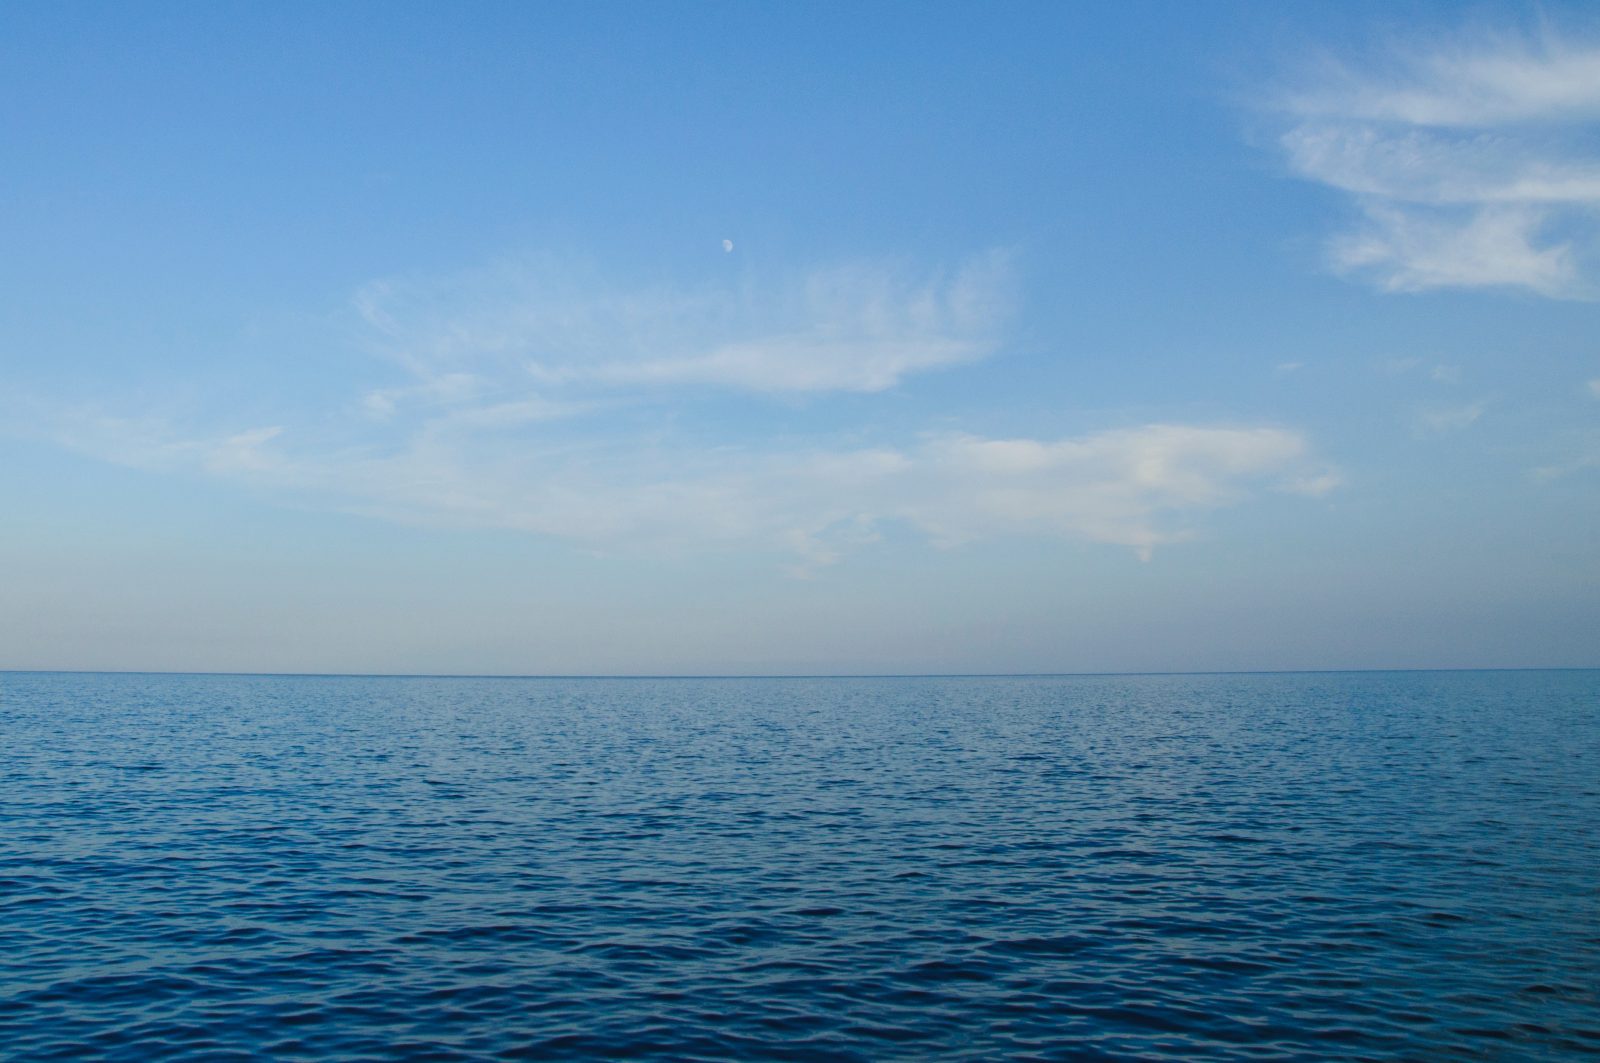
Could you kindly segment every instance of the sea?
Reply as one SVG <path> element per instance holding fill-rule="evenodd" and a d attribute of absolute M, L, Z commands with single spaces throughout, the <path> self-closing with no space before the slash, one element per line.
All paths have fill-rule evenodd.
<path fill-rule="evenodd" d="M 558 679 L 0 673 L 0 1057 L 9 1060 L 729 1060 L 1523 1060 L 1600 1058 L 1600 671 L 1509 671 L 1012 677 Z"/>

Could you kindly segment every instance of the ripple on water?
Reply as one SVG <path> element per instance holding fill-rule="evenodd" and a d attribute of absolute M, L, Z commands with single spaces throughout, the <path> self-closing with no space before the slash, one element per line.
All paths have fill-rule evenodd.
<path fill-rule="evenodd" d="M 0 767 L 0 1041 L 7 1059 L 516 1058 L 1106 1059 L 1575 1058 L 1599 1055 L 1600 672 L 890 680 L 477 680 L 0 674 L 7 755 Z"/>

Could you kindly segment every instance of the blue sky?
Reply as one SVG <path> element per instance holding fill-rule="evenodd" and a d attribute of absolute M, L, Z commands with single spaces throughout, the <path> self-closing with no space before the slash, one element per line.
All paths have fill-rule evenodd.
<path fill-rule="evenodd" d="M 1600 665 L 1600 21 L 1583 5 L 1244 4 L 1070 5 L 8 5 L 0 15 L 0 492 L 0 668 L 521 673 L 989 672 Z"/>

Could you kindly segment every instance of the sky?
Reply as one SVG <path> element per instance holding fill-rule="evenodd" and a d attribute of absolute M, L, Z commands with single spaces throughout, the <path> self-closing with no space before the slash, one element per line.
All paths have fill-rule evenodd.
<path fill-rule="evenodd" d="M 22 4 L 0 13 L 0 669 L 517 674 L 852 674 L 1600 666 L 1600 17 L 1589 4 L 1208 3 L 1026 4 Z"/>

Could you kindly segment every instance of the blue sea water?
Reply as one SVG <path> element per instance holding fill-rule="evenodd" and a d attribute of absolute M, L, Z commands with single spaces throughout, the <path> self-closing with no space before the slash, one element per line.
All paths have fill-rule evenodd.
<path fill-rule="evenodd" d="M 9 1059 L 1040 1059 L 1564 1059 L 1600 1055 L 1600 671 L 1099 677 L 603 680 L 0 674 L 0 1054 Z"/>

